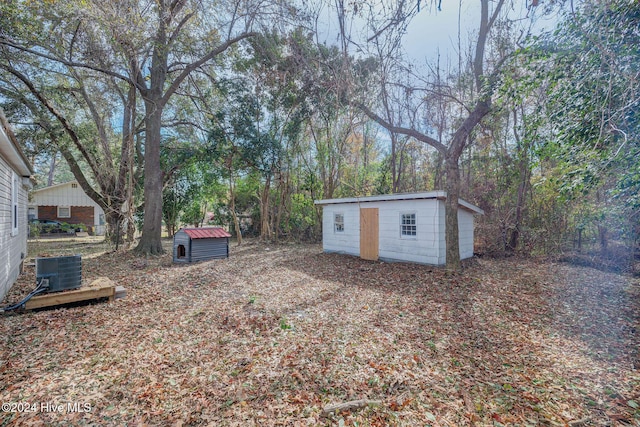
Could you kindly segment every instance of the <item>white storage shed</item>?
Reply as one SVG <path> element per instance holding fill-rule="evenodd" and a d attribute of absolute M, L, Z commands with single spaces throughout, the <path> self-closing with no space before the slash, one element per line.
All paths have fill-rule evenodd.
<path fill-rule="evenodd" d="M 445 223 L 445 207 L 446 191 L 432 191 L 428 192 L 398 194 L 350 198 L 317 200 L 314 204 L 323 206 L 323 252 L 334 252 L 355 255 L 364 259 L 390 261 L 405 261 L 443 266 L 446 262 Z M 460 253 L 461 259 L 473 257 L 474 249 L 474 215 L 484 213 L 477 207 L 460 199 L 458 212 Z"/>

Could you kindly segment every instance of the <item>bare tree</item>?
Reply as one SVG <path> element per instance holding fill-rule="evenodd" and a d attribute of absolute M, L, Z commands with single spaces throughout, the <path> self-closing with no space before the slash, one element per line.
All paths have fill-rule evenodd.
<path fill-rule="evenodd" d="M 478 29 L 469 51 L 469 57 L 465 58 L 461 49 L 459 77 L 456 81 L 445 84 L 436 72 L 420 74 L 401 56 L 391 54 L 398 48 L 409 21 L 418 12 L 419 4 L 401 1 L 384 13 L 372 8 L 376 15 L 383 15 L 384 19 L 380 20 L 372 13 L 368 19 L 371 35 L 367 41 L 380 61 L 387 61 L 390 70 L 411 76 L 412 79 L 399 79 L 386 69 L 380 78 L 376 96 L 358 96 L 354 93 L 352 102 L 373 120 L 393 134 L 404 135 L 429 145 L 437 150 L 444 162 L 446 199 L 446 263 L 448 269 L 457 270 L 461 268 L 459 251 L 458 202 L 461 191 L 459 160 L 464 151 L 473 141 L 473 132 L 491 110 L 495 85 L 499 74 L 514 47 L 506 49 L 504 45 L 492 49 L 490 34 L 500 20 L 506 0 L 481 0 Z M 449 99 L 450 103 L 456 104 L 456 119 L 446 138 L 437 137 L 431 129 L 424 125 L 425 119 L 422 115 L 428 100 L 439 97 Z M 400 87 L 402 96 L 392 97 L 391 87 Z M 391 107 L 403 114 L 389 115 Z M 386 50 L 381 50 L 381 38 L 385 38 Z M 382 100 L 379 104 L 372 103 L 371 98 Z M 465 78 L 471 82 L 465 86 Z M 391 65 L 386 58 L 391 58 Z"/>
<path fill-rule="evenodd" d="M 154 254 L 163 252 L 161 241 L 163 173 L 160 162 L 160 149 L 163 136 L 163 113 L 171 100 L 186 80 L 233 46 L 255 34 L 252 30 L 256 16 L 272 14 L 279 10 L 273 4 L 261 1 L 250 3 L 243 0 L 229 0 L 223 3 L 204 0 L 160 0 L 153 2 L 130 0 L 107 2 L 94 0 L 85 2 L 69 4 L 51 3 L 48 8 L 57 8 L 56 20 L 64 21 L 68 30 L 54 45 L 55 50 L 48 47 L 51 42 L 48 38 L 31 38 L 24 32 L 16 32 L 16 36 L 4 32 L 0 33 L 0 46 L 43 60 L 55 62 L 72 68 L 92 70 L 125 82 L 136 88 L 144 107 L 144 220 L 142 237 L 136 250 L 141 253 Z"/>

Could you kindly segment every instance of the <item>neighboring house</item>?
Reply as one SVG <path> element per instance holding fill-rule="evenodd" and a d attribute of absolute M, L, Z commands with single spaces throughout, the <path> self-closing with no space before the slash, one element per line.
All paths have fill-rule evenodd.
<path fill-rule="evenodd" d="M 27 209 L 28 191 L 31 187 L 30 177 L 33 171 L 10 128 L 2 110 L 0 110 L 0 300 L 2 300 L 17 278 L 22 269 L 22 264 L 27 255 L 27 242 L 28 230 Z"/>
<path fill-rule="evenodd" d="M 406 261 L 443 266 L 446 262 L 445 223 L 445 206 L 446 192 L 440 191 L 400 194 L 338 199 L 315 200 L 315 204 L 323 206 L 323 251 L 328 252 L 346 253 L 370 260 Z M 472 257 L 474 249 L 474 214 L 484 214 L 482 210 L 460 199 L 458 212 L 460 252 L 461 259 Z"/>
<path fill-rule="evenodd" d="M 87 227 L 89 231 L 97 235 L 104 235 L 105 231 L 105 215 L 103 210 L 100 206 L 87 196 L 77 181 L 72 181 L 38 189 L 31 192 L 31 196 L 29 204 L 29 219 L 43 219 L 54 220 L 70 224 L 83 224 Z"/>

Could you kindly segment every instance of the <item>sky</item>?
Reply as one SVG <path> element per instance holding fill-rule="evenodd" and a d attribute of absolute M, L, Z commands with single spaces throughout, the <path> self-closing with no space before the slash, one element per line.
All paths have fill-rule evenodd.
<path fill-rule="evenodd" d="M 403 39 L 403 47 L 409 59 L 416 63 L 423 63 L 427 60 L 432 62 L 439 54 L 441 58 L 457 58 L 459 41 L 464 49 L 469 39 L 473 40 L 478 27 L 480 16 L 480 0 L 441 0 L 439 9 L 429 0 L 421 0 L 422 4 L 421 10 L 412 20 Z M 549 30 L 555 23 L 557 18 L 540 16 L 542 11 L 535 8 L 527 8 L 529 0 L 508 0 L 504 8 L 519 25 L 528 26 L 534 17 L 534 31 Z M 332 44 L 337 44 L 338 22 L 334 12 L 327 8 L 322 17 L 321 27 L 326 28 L 326 34 L 320 36 L 322 41 Z M 354 37 L 366 26 L 365 21 L 355 19 L 351 25 L 351 32 Z"/>

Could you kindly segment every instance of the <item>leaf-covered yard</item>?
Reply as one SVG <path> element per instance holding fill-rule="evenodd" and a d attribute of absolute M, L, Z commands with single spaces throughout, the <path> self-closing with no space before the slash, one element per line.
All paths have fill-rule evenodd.
<path fill-rule="evenodd" d="M 640 425 L 640 378 L 637 335 L 640 294 L 638 279 L 565 264 L 522 259 L 500 260 L 481 259 L 467 267 L 463 274 L 448 274 L 441 269 L 413 264 L 369 262 L 353 257 L 322 253 L 320 245 L 246 245 L 232 248 L 230 259 L 173 267 L 170 255 L 141 261 L 129 254 L 111 253 L 83 259 L 85 282 L 104 275 L 127 288 L 127 298 L 113 302 L 1 316 L 0 321 L 0 402 L 37 404 L 35 413 L 1 412 L 2 425 L 294 425 L 376 425 L 489 426 L 493 425 L 610 426 Z M 376 400 L 381 404 L 321 416 L 324 406 L 360 399 Z M 23 276 L 2 305 L 16 300 L 35 285 L 33 269 Z M 68 412 L 67 404 L 88 403 L 89 412 Z M 65 406 L 62 414 L 50 411 L 46 403 Z"/>

